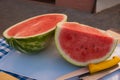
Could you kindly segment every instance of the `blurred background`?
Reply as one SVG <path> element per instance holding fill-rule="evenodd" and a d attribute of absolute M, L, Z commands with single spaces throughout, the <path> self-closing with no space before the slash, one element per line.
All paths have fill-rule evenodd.
<path fill-rule="evenodd" d="M 34 16 L 43 14 L 48 13 L 63 13 L 68 15 L 68 21 L 75 21 L 80 23 L 85 24 L 102 29 L 106 30 L 112 28 L 116 28 L 114 29 L 120 30 L 120 0 L 0 0 L 0 36 L 2 36 L 2 32 L 7 28 L 17 23 L 26 19 Z"/>

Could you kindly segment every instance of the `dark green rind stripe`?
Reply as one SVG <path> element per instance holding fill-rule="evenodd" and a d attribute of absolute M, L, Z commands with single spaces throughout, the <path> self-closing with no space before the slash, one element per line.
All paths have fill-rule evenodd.
<path fill-rule="evenodd" d="M 5 38 L 7 43 L 12 47 L 14 48 L 14 45 L 13 40 L 15 39 L 11 38 L 9 39 Z"/>
<path fill-rule="evenodd" d="M 54 32 L 55 31 L 52 31 L 50 32 L 42 35 L 30 37 L 28 38 L 23 38 L 17 39 L 13 38 L 7 39 L 6 40 L 10 46 L 21 52 L 25 54 L 31 55 L 32 54 L 37 54 L 38 53 L 46 47 L 48 46 L 53 36 Z"/>

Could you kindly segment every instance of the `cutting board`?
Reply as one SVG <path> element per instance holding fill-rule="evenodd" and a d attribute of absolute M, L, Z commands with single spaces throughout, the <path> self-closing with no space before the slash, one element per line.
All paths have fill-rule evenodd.
<path fill-rule="evenodd" d="M 74 71 L 81 69 L 81 67 L 78 67 L 71 64 L 65 61 L 59 54 L 55 46 L 54 40 L 53 42 L 52 40 L 50 46 L 45 49 L 46 50 L 41 51 L 38 55 L 30 56 L 29 56 L 22 54 L 19 52 L 13 49 L 6 55 L 1 59 L 0 60 L 0 69 L 1 69 L 22 75 L 33 78 L 39 80 L 55 80 L 59 77 Z M 113 54 L 113 55 L 117 55 L 120 56 L 120 44 L 118 44 Z M 79 73 L 78 71 L 77 75 Z"/>
<path fill-rule="evenodd" d="M 60 76 L 61 76 L 75 70 L 80 69 L 80 67 L 77 67 L 70 64 L 63 59 L 59 54 L 55 46 L 54 41 L 53 41 L 49 47 L 45 50 L 44 50 L 37 55 L 31 56 L 29 56 L 22 54 L 19 52 L 13 49 L 14 50 L 12 50 L 5 56 L 0 60 L 0 69 L 1 69 L 22 75 L 33 78 L 39 80 L 54 80 Z"/>

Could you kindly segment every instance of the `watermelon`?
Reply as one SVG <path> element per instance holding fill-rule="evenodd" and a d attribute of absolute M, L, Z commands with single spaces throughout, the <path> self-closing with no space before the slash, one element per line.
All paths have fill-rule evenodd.
<path fill-rule="evenodd" d="M 49 43 L 50 42 L 57 24 L 59 22 L 63 22 L 67 20 L 67 16 L 64 14 L 54 13 L 50 13 L 52 14 L 45 14 L 36 16 L 23 21 L 16 24 L 10 27 L 3 32 L 3 35 L 10 46 L 11 46 L 17 50 L 23 53 L 28 54 L 33 54 L 37 53 L 46 47 Z"/>
<path fill-rule="evenodd" d="M 116 46 L 117 42 L 118 41 L 114 39 L 114 38 L 107 34 L 103 31 L 96 28 L 91 27 L 87 25 L 82 24 L 75 22 L 62 22 L 64 23 L 59 23 L 57 26 L 55 33 L 55 43 L 57 48 L 59 52 L 63 57 L 66 60 L 71 63 L 77 66 L 86 66 L 91 63 L 96 63 L 106 60 L 112 53 Z"/>

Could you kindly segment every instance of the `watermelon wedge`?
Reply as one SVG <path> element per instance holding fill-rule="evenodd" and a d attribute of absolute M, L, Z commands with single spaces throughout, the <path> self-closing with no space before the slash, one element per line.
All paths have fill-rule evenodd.
<path fill-rule="evenodd" d="M 56 28 L 56 24 L 59 22 L 65 22 L 67 20 L 67 16 L 64 14 L 52 13 L 50 14 L 45 14 L 33 17 L 18 23 L 5 30 L 3 33 L 3 35 L 8 43 L 9 45 L 23 53 L 30 54 L 36 53 L 45 48 L 49 43 L 51 40 L 51 36 L 52 38 L 55 28 Z"/>
<path fill-rule="evenodd" d="M 62 22 L 64 23 L 59 23 L 57 26 L 55 33 L 55 40 L 56 46 L 59 52 L 63 57 L 64 58 L 69 62 L 75 65 L 80 66 L 86 66 L 91 63 L 96 63 L 106 60 L 112 53 L 116 46 L 117 42 L 118 41 L 114 39 L 114 38 L 107 34 L 103 31 L 100 30 L 96 28 L 91 27 L 86 25 L 80 24 L 76 22 Z"/>

